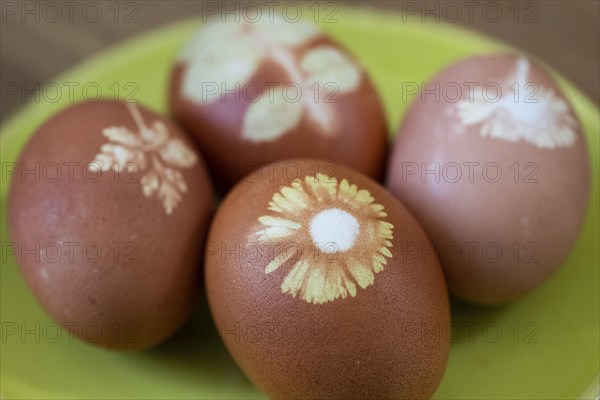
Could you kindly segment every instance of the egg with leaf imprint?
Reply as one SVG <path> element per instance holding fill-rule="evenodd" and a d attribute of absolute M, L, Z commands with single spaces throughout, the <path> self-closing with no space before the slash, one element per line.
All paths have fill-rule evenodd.
<path fill-rule="evenodd" d="M 79 103 L 60 112 L 41 125 L 23 150 L 12 177 L 8 202 L 9 230 L 16 260 L 27 283 L 43 309 L 72 335 L 93 344 L 114 349 L 141 349 L 155 345 L 169 336 L 186 320 L 196 301 L 201 276 L 200 261 L 204 239 L 214 208 L 212 189 L 202 159 L 193 142 L 175 124 L 138 104 L 107 101 Z"/>
<path fill-rule="evenodd" d="M 252 381 L 271 398 L 334 399 L 426 398 L 434 392 L 444 372 L 449 350 L 450 319 L 447 290 L 434 249 L 416 220 L 393 196 L 371 179 L 353 170 L 327 161 L 309 160 L 288 160 L 258 170 L 253 181 L 244 179 L 229 192 L 219 209 L 210 230 L 205 259 L 205 272 L 208 300 L 215 323 L 227 348 Z"/>
<path fill-rule="evenodd" d="M 446 275 L 450 291 L 460 298 L 480 304 L 497 304 L 509 302 L 527 294 L 547 280 L 565 261 L 574 245 L 583 224 L 587 208 L 590 185 L 588 152 L 582 127 L 568 99 L 552 76 L 541 66 L 524 56 L 508 54 L 468 57 L 440 72 L 414 100 L 399 130 L 387 170 L 387 186 L 418 218 L 434 243 Z"/>
<path fill-rule="evenodd" d="M 213 20 L 205 23 L 180 53 L 173 67 L 170 86 L 170 109 L 175 118 L 197 138 L 218 187 L 227 189 L 248 173 L 264 164 L 292 157 L 315 157 L 327 159 L 347 165 L 373 178 L 379 178 L 382 171 L 387 142 L 385 115 L 376 90 L 363 67 L 339 44 L 319 30 L 317 26 L 306 21 L 288 22 L 281 18 L 269 18 L 265 15 L 254 22 L 233 19 Z"/>

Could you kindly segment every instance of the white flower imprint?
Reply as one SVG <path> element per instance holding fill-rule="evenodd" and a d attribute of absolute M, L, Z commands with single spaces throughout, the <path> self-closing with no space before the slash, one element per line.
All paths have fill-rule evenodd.
<path fill-rule="evenodd" d="M 307 303 L 320 304 L 357 295 L 357 286 L 364 289 L 373 284 L 377 273 L 383 270 L 391 253 L 394 225 L 381 219 L 387 216 L 382 205 L 374 203 L 374 199 L 368 191 L 359 189 L 345 179 L 339 181 L 321 173 L 314 176 L 306 176 L 304 180 L 297 179 L 288 186 L 281 187 L 272 197 L 268 209 L 272 213 L 258 217 L 258 227 L 252 238 L 262 245 L 272 246 L 273 252 L 271 261 L 265 266 L 265 273 L 270 274 L 287 264 L 289 269 L 281 285 L 281 291 L 294 297 L 298 296 Z"/>
<path fill-rule="evenodd" d="M 278 17 L 270 21 L 265 18 L 255 23 L 244 21 L 238 23 L 215 21 L 207 23 L 181 53 L 180 59 L 187 64 L 182 83 L 184 95 L 192 100 L 204 103 L 223 101 L 225 92 L 241 87 L 249 82 L 250 78 L 257 72 L 262 62 L 268 60 L 278 65 L 287 75 L 300 95 L 283 93 L 283 84 L 276 86 L 270 91 L 265 89 L 258 99 L 251 103 L 244 117 L 241 134 L 247 140 L 256 142 L 276 140 L 297 126 L 304 113 L 327 135 L 335 131 L 334 115 L 327 99 L 337 93 L 347 93 L 357 89 L 361 83 L 362 73 L 358 65 L 337 48 L 327 45 L 318 46 L 306 51 L 300 58 L 296 53 L 298 47 L 322 35 L 315 25 L 302 21 L 292 23 Z M 208 97 L 205 92 L 205 86 L 210 83 L 215 91 Z"/>
<path fill-rule="evenodd" d="M 100 151 L 87 168 L 93 171 L 108 171 L 113 170 L 118 173 L 124 171 L 140 171 L 144 172 L 140 180 L 145 197 L 157 196 L 162 202 L 166 213 L 170 215 L 182 199 L 182 194 L 187 192 L 187 186 L 182 174 L 178 169 L 191 168 L 198 160 L 197 154 L 180 139 L 171 136 L 165 124 L 159 120 L 155 120 L 150 127 L 145 124 L 139 111 L 135 104 L 127 103 L 126 105 L 138 128 L 138 132 L 134 132 L 123 126 L 118 127 L 114 126 L 105 128 L 101 133 L 110 141 L 100 147 Z"/>
<path fill-rule="evenodd" d="M 480 135 L 514 142 L 524 140 L 540 148 L 552 149 L 573 146 L 576 139 L 577 122 L 570 113 L 568 105 L 565 100 L 551 89 L 542 86 L 538 84 L 528 84 L 528 78 L 530 65 L 527 59 L 521 57 L 517 62 L 516 73 L 500 85 L 503 94 L 496 103 L 484 98 L 483 90 L 476 90 L 473 101 L 462 100 L 457 103 L 457 115 L 464 127 L 480 124 Z M 531 89 L 538 90 L 533 94 Z"/>

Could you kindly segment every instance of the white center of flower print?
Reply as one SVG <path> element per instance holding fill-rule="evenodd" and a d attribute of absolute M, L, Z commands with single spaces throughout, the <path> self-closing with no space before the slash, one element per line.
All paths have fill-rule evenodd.
<path fill-rule="evenodd" d="M 286 86 L 286 82 L 270 82 L 248 105 L 242 121 L 241 137 L 252 142 L 264 142 L 276 140 L 298 126 L 304 116 L 325 135 L 335 133 L 338 125 L 331 105 L 338 99 L 330 99 L 332 95 L 352 92 L 358 88 L 362 79 L 362 72 L 358 65 L 336 47 L 327 44 L 315 46 L 301 52 L 298 48 L 323 35 L 315 25 L 304 21 L 288 22 L 281 18 L 261 18 L 258 22 L 217 20 L 206 23 L 179 56 L 185 67 L 182 80 L 182 91 L 184 96 L 193 101 L 203 104 L 224 102 L 230 98 L 226 95 L 236 91 L 246 92 L 243 85 L 252 84 L 254 94 L 256 83 L 249 81 L 266 60 L 276 65 L 286 74 L 291 84 Z"/>
<path fill-rule="evenodd" d="M 343 210 L 336 208 L 332 208 L 320 212 L 313 218 L 310 224 L 310 233 L 314 244 L 322 251 L 329 253 L 346 252 L 353 246 L 360 229 L 359 223 L 354 216 Z"/>
<path fill-rule="evenodd" d="M 281 292 L 300 298 L 308 303 L 321 304 L 339 299 L 357 296 L 358 288 L 365 289 L 374 284 L 376 274 L 382 271 L 391 255 L 394 225 L 382 219 L 388 216 L 381 204 L 377 204 L 369 192 L 350 183 L 345 179 L 339 181 L 322 173 L 292 181 L 291 186 L 284 186 L 272 196 L 268 209 L 269 213 L 259 217 L 256 231 L 251 234 L 250 242 L 258 241 L 259 245 L 273 247 L 272 258 L 263 270 L 268 276 L 284 268 L 286 272 L 280 287 Z"/>

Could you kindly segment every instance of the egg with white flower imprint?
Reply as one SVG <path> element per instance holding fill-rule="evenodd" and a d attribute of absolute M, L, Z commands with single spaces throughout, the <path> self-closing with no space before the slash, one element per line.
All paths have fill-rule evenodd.
<path fill-rule="evenodd" d="M 8 201 L 9 233 L 15 256 L 26 282 L 44 310 L 71 334 L 89 343 L 108 348 L 133 350 L 147 348 L 164 340 L 186 320 L 196 302 L 201 275 L 200 263 L 204 239 L 214 208 L 214 198 L 202 159 L 193 142 L 175 124 L 138 104 L 108 101 L 79 103 L 63 110 L 42 124 L 23 150 L 12 177 Z"/>
<path fill-rule="evenodd" d="M 243 180 L 230 191 L 218 210 L 210 230 L 205 258 L 205 278 L 210 308 L 216 325 L 227 348 L 252 381 L 271 398 L 337 399 L 429 398 L 435 390 L 445 370 L 450 344 L 450 316 L 447 290 L 435 252 L 423 230 L 403 205 L 377 183 L 354 170 L 325 161 L 311 160 L 287 160 L 258 170 L 253 181 Z"/>
<path fill-rule="evenodd" d="M 388 168 L 386 185 L 417 217 L 434 243 L 446 275 L 450 291 L 460 298 L 480 304 L 500 304 L 519 298 L 538 286 L 563 264 L 574 245 L 583 224 L 587 209 L 590 186 L 589 162 L 585 135 L 570 103 L 550 74 L 541 66 L 522 56 L 503 54 L 469 57 L 447 68 L 434 77 L 414 100 L 399 130 Z"/>
<path fill-rule="evenodd" d="M 311 157 L 327 159 L 349 166 L 375 179 L 382 176 L 387 144 L 387 131 L 384 111 L 375 88 L 362 66 L 339 44 L 319 30 L 317 26 L 307 21 L 288 22 L 282 18 L 265 18 L 255 21 L 214 20 L 204 24 L 182 51 L 173 66 L 170 87 L 170 109 L 176 120 L 197 138 L 218 187 L 226 190 L 251 171 L 265 164 L 288 158 Z"/>

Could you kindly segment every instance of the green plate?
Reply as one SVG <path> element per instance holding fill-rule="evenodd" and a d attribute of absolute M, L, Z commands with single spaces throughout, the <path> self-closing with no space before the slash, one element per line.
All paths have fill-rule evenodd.
<path fill-rule="evenodd" d="M 66 332 L 61 334 L 33 299 L 20 276 L 14 258 L 6 256 L 7 229 L 6 222 L 7 163 L 14 162 L 24 143 L 39 124 L 70 101 L 66 88 L 58 102 L 54 100 L 56 92 L 48 91 L 2 127 L 1 231 L 2 235 L 1 302 L 1 392 L 5 398 L 137 398 L 144 399 L 167 398 L 263 398 L 244 376 L 227 353 L 211 323 L 206 303 L 202 303 L 191 322 L 166 343 L 153 350 L 139 353 L 111 352 L 73 341 Z M 453 303 L 453 344 L 447 372 L 436 394 L 436 398 L 495 398 L 592 398 L 598 393 L 599 353 L 599 281 L 599 113 L 597 108 L 569 83 L 559 78 L 585 127 L 593 168 L 593 186 L 591 206 L 583 232 L 566 264 L 547 284 L 517 303 L 501 308 L 481 308 Z M 322 24 L 323 28 L 358 55 L 372 75 L 383 97 L 391 129 L 396 127 L 408 104 L 402 95 L 402 81 L 422 82 L 455 60 L 470 55 L 511 49 L 472 33 L 445 24 L 423 24 L 415 20 L 404 21 L 399 14 L 343 9 L 337 15 L 338 23 Z M 200 21 L 186 21 L 137 37 L 95 57 L 57 80 L 63 82 L 89 83 L 88 95 L 93 96 L 98 84 L 105 96 L 126 96 L 139 89 L 133 97 L 161 112 L 167 111 L 165 91 L 170 64 L 179 48 Z M 75 97 L 80 98 L 83 91 L 75 89 Z"/>

